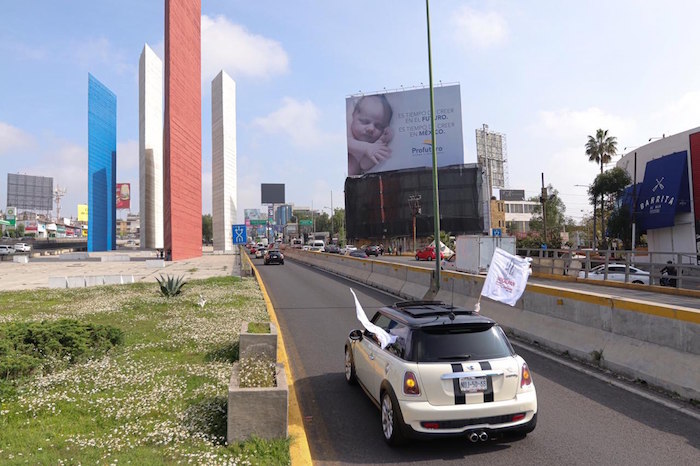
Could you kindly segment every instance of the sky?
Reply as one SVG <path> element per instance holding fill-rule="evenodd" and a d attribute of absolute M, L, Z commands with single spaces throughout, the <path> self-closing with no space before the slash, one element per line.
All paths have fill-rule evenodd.
<path fill-rule="evenodd" d="M 698 58 L 700 2 L 628 0 L 583 2 L 495 0 L 478 1 L 434 0 L 430 5 L 433 79 L 435 83 L 460 83 L 465 163 L 476 163 L 475 130 L 485 125 L 507 137 L 508 189 L 524 189 L 528 197 L 539 194 L 541 178 L 558 190 L 567 208 L 566 215 L 578 220 L 592 211 L 585 191 L 600 169 L 585 156 L 586 137 L 601 127 L 617 138 L 620 155 L 657 138 L 700 126 L 700 62 Z M 343 187 L 347 171 L 345 98 L 350 95 L 429 84 L 425 2 L 419 0 L 285 1 L 202 0 L 202 167 L 203 213 L 211 213 L 211 81 L 222 68 L 236 81 L 237 125 L 238 221 L 243 220 L 243 208 L 260 208 L 260 183 L 285 183 L 287 202 L 327 211 L 344 205 Z M 138 59 L 146 42 L 163 58 L 164 2 L 136 0 L 38 0 L 27 2 L 0 0 L 0 208 L 7 208 L 7 172 L 54 177 L 54 184 L 67 190 L 61 204 L 61 216 L 77 216 L 77 204 L 87 203 L 87 73 L 91 73 L 117 95 L 117 182 L 131 182 L 133 211 L 138 211 Z"/>

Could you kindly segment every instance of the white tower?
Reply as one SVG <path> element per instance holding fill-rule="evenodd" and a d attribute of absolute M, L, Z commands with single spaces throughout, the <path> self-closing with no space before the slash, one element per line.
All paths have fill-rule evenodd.
<path fill-rule="evenodd" d="M 139 199 L 140 225 L 140 248 L 155 248 L 162 249 L 164 244 L 163 215 L 163 68 L 162 62 L 151 48 L 146 43 L 140 57 L 139 66 Z"/>
<path fill-rule="evenodd" d="M 235 82 L 222 70 L 212 82 L 212 214 L 213 243 L 215 251 L 232 252 L 234 247 L 233 242 L 232 227 L 237 215 L 237 179 L 236 156 L 236 89 Z"/>

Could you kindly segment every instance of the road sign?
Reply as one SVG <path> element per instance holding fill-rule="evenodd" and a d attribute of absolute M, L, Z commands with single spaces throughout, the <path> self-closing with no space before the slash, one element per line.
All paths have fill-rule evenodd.
<path fill-rule="evenodd" d="M 299 220 L 299 225 L 303 226 L 305 225 L 307 226 L 311 226 L 312 224 L 312 220 Z"/>
<path fill-rule="evenodd" d="M 492 236 L 497 237 L 501 237 L 502 235 L 502 229 L 498 228 L 493 228 L 492 231 Z"/>
<path fill-rule="evenodd" d="M 236 245 L 242 244 L 246 244 L 247 240 L 247 234 L 246 225 L 242 225 L 238 224 L 239 225 L 232 225 L 233 240 L 233 244 Z"/>
<path fill-rule="evenodd" d="M 251 225 L 267 225 L 268 221 L 265 219 L 251 219 L 250 222 Z"/>

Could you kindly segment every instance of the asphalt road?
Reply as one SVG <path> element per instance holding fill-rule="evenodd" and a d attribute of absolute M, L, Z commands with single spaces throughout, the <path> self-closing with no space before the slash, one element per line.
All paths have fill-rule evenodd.
<path fill-rule="evenodd" d="M 348 333 L 360 325 L 356 318 L 350 287 L 355 290 L 361 303 L 370 317 L 378 307 L 395 302 L 395 298 L 366 287 L 289 260 L 283 265 L 262 265 L 262 260 L 255 260 L 276 311 L 292 368 L 312 457 L 316 465 L 363 464 L 410 464 L 433 465 L 463 464 L 474 461 L 496 465 L 700 465 L 700 421 L 519 347 L 518 352 L 528 361 L 538 393 L 539 408 L 538 425 L 535 431 L 522 440 L 496 440 L 474 444 L 463 438 L 413 442 L 396 450 L 384 444 L 380 424 L 380 412 L 359 387 L 345 384 L 343 368 L 343 346 Z M 481 311 L 488 316 L 488 305 Z"/>

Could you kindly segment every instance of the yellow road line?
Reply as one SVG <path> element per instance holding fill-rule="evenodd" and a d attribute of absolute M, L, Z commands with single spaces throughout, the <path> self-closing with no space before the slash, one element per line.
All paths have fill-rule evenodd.
<path fill-rule="evenodd" d="M 290 364 L 288 360 L 285 348 L 283 336 L 272 304 L 261 277 L 255 266 L 245 252 L 241 250 L 241 255 L 246 257 L 257 280 L 263 296 L 271 321 L 277 326 L 278 332 L 278 360 L 282 362 L 286 368 L 289 388 L 289 433 L 291 440 L 290 449 L 290 453 L 292 465 L 313 465 L 311 455 L 298 401 L 294 379 Z"/>

